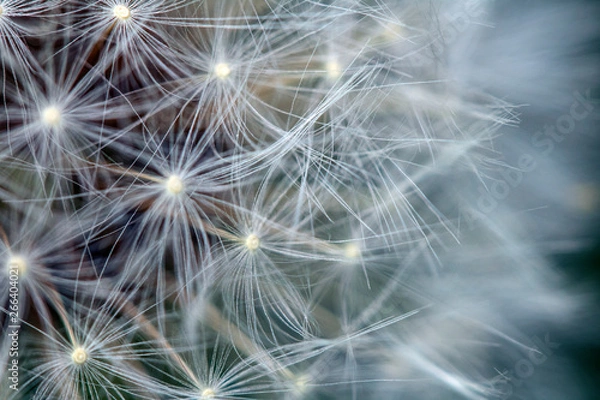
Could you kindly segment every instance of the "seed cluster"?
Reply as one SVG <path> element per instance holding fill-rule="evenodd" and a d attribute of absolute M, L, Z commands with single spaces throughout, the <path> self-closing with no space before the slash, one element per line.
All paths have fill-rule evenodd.
<path fill-rule="evenodd" d="M 417 0 L 378 1 L 344 0 L 321 1 L 65 0 L 0 0 L 0 58 L 2 111 L 0 115 L 0 260 L 9 271 L 19 295 L 0 299 L 19 304 L 1 323 L 21 326 L 20 391 L 0 388 L 0 398 L 79 399 L 330 399 L 437 398 L 486 398 L 493 392 L 481 377 L 495 372 L 483 344 L 510 337 L 494 327 L 516 300 L 506 299 L 506 286 L 532 300 L 558 295 L 543 284 L 545 267 L 526 252 L 498 252 L 499 243 L 517 238 L 508 227 L 502 236 L 494 220 L 477 212 L 477 186 L 497 171 L 494 141 L 505 125 L 517 123 L 514 108 L 480 88 L 457 85 L 448 65 L 458 33 L 444 15 L 465 14 L 465 35 L 486 23 L 487 1 L 470 1 L 468 7 L 437 0 L 427 7 Z M 0 294 L 11 293 L 7 282 Z"/>

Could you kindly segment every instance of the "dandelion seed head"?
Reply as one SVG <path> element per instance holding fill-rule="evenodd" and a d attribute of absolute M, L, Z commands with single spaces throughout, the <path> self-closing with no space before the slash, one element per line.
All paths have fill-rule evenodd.
<path fill-rule="evenodd" d="M 54 106 L 48 106 L 42 110 L 41 115 L 41 119 L 44 124 L 49 127 L 52 128 L 58 127 L 60 125 L 62 118 L 61 112 L 58 107 Z"/>
<path fill-rule="evenodd" d="M 71 354 L 71 358 L 73 362 L 77 365 L 81 365 L 85 363 L 88 359 L 88 355 L 86 351 L 83 347 L 76 347 Z"/>
<path fill-rule="evenodd" d="M 251 251 L 256 251 L 260 246 L 260 238 L 255 234 L 251 234 L 246 237 L 245 244 L 246 248 Z"/>
<path fill-rule="evenodd" d="M 518 29 L 498 23 L 501 34 L 489 34 L 482 28 L 495 23 L 493 2 L 434 2 L 430 8 L 417 1 L 278 1 L 104 0 L 100 2 L 0 0 L 1 64 L 6 83 L 1 90 L 6 107 L 0 118 L 8 133 L 0 135 L 0 204 L 1 267 L 10 286 L 18 276 L 35 311 L 29 331 L 44 357 L 22 382 L 35 398 L 185 397 L 190 400 L 272 397 L 303 399 L 318 397 L 347 398 L 351 392 L 363 398 L 406 397 L 422 392 L 422 398 L 483 398 L 490 393 L 480 371 L 503 371 L 505 358 L 490 353 L 531 348 L 517 324 L 533 325 L 570 312 L 577 300 L 561 294 L 552 275 L 545 276 L 545 244 L 538 254 L 537 232 L 528 236 L 526 219 L 544 228 L 554 221 L 538 221 L 537 198 L 525 197 L 530 193 L 557 196 L 561 206 L 579 217 L 600 211 L 600 186 L 594 182 L 574 182 L 559 162 L 563 154 L 537 160 L 560 178 L 549 182 L 525 177 L 526 167 L 506 169 L 510 160 L 520 162 L 521 152 L 543 144 L 511 133 L 519 113 L 509 102 L 532 105 L 539 93 L 545 102 L 571 87 L 560 63 L 539 82 L 525 80 L 550 58 L 535 56 L 544 29 Z M 571 90 L 562 112 L 579 128 L 594 99 L 585 97 L 571 108 Z M 542 142 L 559 151 L 557 132 Z M 511 199 L 498 200 L 501 184 L 511 191 Z M 557 112 L 547 120 L 561 130 Z M 562 43 L 578 44 L 557 30 Z M 38 348 L 32 347 L 23 355 L 35 358 Z M 102 3 L 82 12 L 80 4 Z M 517 152 L 504 158 L 497 149 Z M 518 28 L 530 20 L 518 17 Z M 504 123 L 512 130 L 502 137 Z M 51 40 L 37 44 L 43 34 Z"/>
<path fill-rule="evenodd" d="M 215 397 L 216 393 L 212 388 L 207 388 L 203 390 L 200 397 L 200 400 L 207 400 L 212 399 Z"/>
<path fill-rule="evenodd" d="M 19 276 L 22 276 L 26 274 L 28 267 L 27 262 L 23 257 L 16 255 L 11 257 L 10 257 L 7 263 L 7 266 L 8 270 L 16 269 L 18 272 Z"/>
<path fill-rule="evenodd" d="M 231 70 L 230 66 L 226 63 L 219 63 L 214 66 L 214 75 L 218 78 L 223 80 L 229 77 Z"/>
<path fill-rule="evenodd" d="M 114 17 L 122 21 L 125 21 L 131 18 L 131 12 L 130 8 L 125 5 L 121 4 L 117 5 L 113 8 L 113 13 Z"/>
<path fill-rule="evenodd" d="M 182 180 L 179 176 L 175 175 L 171 175 L 166 181 L 165 183 L 165 187 L 167 192 L 172 195 L 178 195 L 182 193 L 184 189 L 184 184 Z"/>

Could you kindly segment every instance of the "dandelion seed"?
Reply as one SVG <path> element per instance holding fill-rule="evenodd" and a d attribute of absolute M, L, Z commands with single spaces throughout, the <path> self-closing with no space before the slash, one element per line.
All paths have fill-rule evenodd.
<path fill-rule="evenodd" d="M 245 241 L 245 245 L 248 250 L 252 251 L 256 251 L 260 246 L 260 239 L 257 235 L 253 234 L 249 234 L 251 235 L 248 235 Z"/>
<path fill-rule="evenodd" d="M 53 128 L 58 127 L 60 123 L 62 118 L 60 110 L 55 106 L 49 106 L 44 109 L 41 114 L 41 119 L 44 124 L 49 127 Z"/>
<path fill-rule="evenodd" d="M 88 355 L 84 348 L 80 347 L 78 347 L 72 352 L 71 357 L 72 360 L 75 364 L 80 365 L 84 364 L 87 360 L 88 359 Z"/>
<path fill-rule="evenodd" d="M 165 185 L 167 192 L 172 195 L 178 195 L 184 190 L 184 186 L 183 182 L 179 176 L 175 175 L 171 175 L 166 182 Z"/>
<path fill-rule="evenodd" d="M 230 66 L 226 63 L 219 63 L 215 65 L 214 69 L 214 73 L 216 77 L 223 80 L 230 76 L 231 70 Z"/>
<path fill-rule="evenodd" d="M 116 5 L 113 9 L 113 15 L 118 19 L 122 21 L 124 21 L 128 20 L 131 16 L 131 12 L 130 8 L 122 4 L 118 4 L 120 5 Z"/>

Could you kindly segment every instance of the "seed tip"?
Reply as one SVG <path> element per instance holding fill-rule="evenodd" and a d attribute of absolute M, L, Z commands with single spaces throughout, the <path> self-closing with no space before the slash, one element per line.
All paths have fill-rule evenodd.
<path fill-rule="evenodd" d="M 56 127 L 60 124 L 61 120 L 61 113 L 59 109 L 55 106 L 48 106 L 42 111 L 41 115 L 41 119 L 44 124 L 49 127 Z"/>
<path fill-rule="evenodd" d="M 173 195 L 179 195 L 184 189 L 184 185 L 182 180 L 179 176 L 175 175 L 171 175 L 167 180 L 165 184 L 167 192 Z"/>
<path fill-rule="evenodd" d="M 344 248 L 344 254 L 345 258 L 349 261 L 353 261 L 360 258 L 361 254 L 361 250 L 360 246 L 356 243 L 348 243 Z"/>
<path fill-rule="evenodd" d="M 87 360 L 88 359 L 88 355 L 84 348 L 80 347 L 76 347 L 73 351 L 71 355 L 72 360 L 75 364 L 80 365 L 84 364 Z"/>
<path fill-rule="evenodd" d="M 245 246 L 246 246 L 248 250 L 253 251 L 257 250 L 260 246 L 260 240 L 258 236 L 254 234 L 249 234 L 251 235 L 248 235 L 245 241 Z"/>
<path fill-rule="evenodd" d="M 214 73 L 217 78 L 221 79 L 225 79 L 230 75 L 231 71 L 231 70 L 230 66 L 226 63 L 219 63 L 214 66 Z"/>
<path fill-rule="evenodd" d="M 310 380 L 309 376 L 305 375 L 300 375 L 302 376 L 295 377 L 293 381 L 294 389 L 296 393 L 301 395 L 306 393 L 309 390 L 308 385 L 310 381 Z"/>
<path fill-rule="evenodd" d="M 114 17 L 122 21 L 128 20 L 131 16 L 131 12 L 130 8 L 125 5 L 121 4 L 117 4 L 113 9 L 113 13 Z"/>
<path fill-rule="evenodd" d="M 403 28 L 400 24 L 396 23 L 388 23 L 383 29 L 383 39 L 387 41 L 396 41 L 403 38 L 403 37 L 405 33 Z"/>
<path fill-rule="evenodd" d="M 335 80 L 339 78 L 342 74 L 342 68 L 340 64 L 336 61 L 334 60 L 329 60 L 325 65 L 325 69 L 327 76 L 327 78 L 331 80 Z"/>
<path fill-rule="evenodd" d="M 19 275 L 23 275 L 26 273 L 27 269 L 27 263 L 25 259 L 23 257 L 15 255 L 10 257 L 7 263 L 7 266 L 9 270 L 15 269 L 17 270 Z"/>

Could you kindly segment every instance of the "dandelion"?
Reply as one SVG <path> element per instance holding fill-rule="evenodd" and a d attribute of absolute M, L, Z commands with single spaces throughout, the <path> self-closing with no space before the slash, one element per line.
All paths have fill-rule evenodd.
<path fill-rule="evenodd" d="M 541 60 L 536 54 L 540 36 L 553 37 L 535 21 L 556 21 L 552 6 L 539 6 L 540 14 L 519 22 L 490 1 L 342 0 L 321 1 L 109 0 L 0 0 L 0 322 L 4 331 L 18 329 L 19 341 L 4 334 L 0 341 L 1 363 L 19 366 L 19 391 L 1 386 L 1 398 L 147 400 L 456 398 L 474 400 L 504 397 L 511 382 L 501 364 L 515 354 L 537 354 L 529 332 L 577 322 L 585 296 L 574 296 L 547 260 L 558 241 L 539 243 L 531 222 L 538 211 L 556 199 L 557 215 L 591 215 L 595 207 L 591 188 L 558 195 L 557 186 L 538 172 L 554 171 L 572 188 L 579 188 L 564 170 L 567 137 L 538 132 L 528 136 L 530 103 L 540 119 L 552 114 L 546 106 L 566 104 L 555 127 L 566 121 L 585 131 L 595 107 L 590 95 L 577 92 L 577 104 L 557 90 L 574 82 L 563 61 L 553 70 L 562 78 L 522 79 Z M 517 397 L 550 399 L 535 378 L 519 385 Z M 565 367 L 560 381 L 549 375 L 550 366 L 534 364 L 537 378 L 574 387 Z M 561 44 L 580 49 L 580 35 L 561 29 Z M 564 388 L 554 398 L 579 398 Z M 575 15 L 583 1 L 563 6 Z M 3 368 L 0 377 L 5 383 L 13 372 Z M 581 72 L 594 65 L 581 59 Z M 547 157 L 539 149 L 558 152 Z M 559 225 L 555 217 L 543 222 Z"/>
<path fill-rule="evenodd" d="M 115 399 L 131 396 L 148 396 L 142 385 L 151 382 L 139 370 L 136 359 L 142 353 L 142 344 L 128 343 L 128 339 L 137 326 L 117 317 L 118 309 L 114 309 L 115 314 L 110 314 L 107 309 L 97 312 L 81 309 L 76 304 L 69 309 L 60 309 L 66 334 L 54 327 L 37 332 L 43 339 L 43 345 L 38 348 L 41 362 L 31 369 L 28 380 L 23 383 L 23 390 L 33 390 L 33 398 L 64 397 L 79 397 L 85 399 L 92 399 L 100 397 Z"/>

